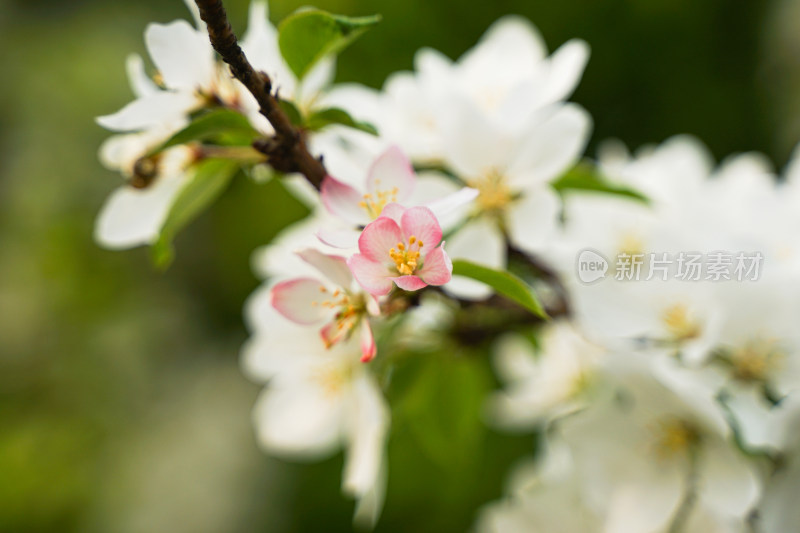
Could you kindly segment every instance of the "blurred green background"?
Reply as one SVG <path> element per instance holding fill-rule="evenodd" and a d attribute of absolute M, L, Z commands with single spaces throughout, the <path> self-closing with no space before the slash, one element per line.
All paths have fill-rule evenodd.
<path fill-rule="evenodd" d="M 313 465 L 296 465 L 265 456 L 256 448 L 249 417 L 259 387 L 247 382 L 238 369 L 238 349 L 247 335 L 241 319 L 242 304 L 258 282 L 249 271 L 250 252 L 304 212 L 276 182 L 261 186 L 239 179 L 219 203 L 177 239 L 178 260 L 165 275 L 151 269 L 146 251 L 110 252 L 97 248 L 91 238 L 94 215 L 120 178 L 99 166 L 95 152 L 107 133 L 93 123 L 93 117 L 116 110 L 131 98 L 122 65 L 128 52 L 144 53 L 142 33 L 147 22 L 189 17 L 180 0 L 0 0 L 0 269 L 0 532 L 254 532 L 349 531 L 352 503 L 339 494 L 341 455 Z M 590 155 L 599 140 L 614 136 L 633 146 L 688 132 L 705 139 L 718 158 L 737 151 L 761 150 L 782 167 L 800 135 L 800 5 L 797 1 L 694 0 L 436 1 L 319 0 L 317 6 L 349 15 L 381 13 L 385 20 L 341 57 L 338 78 L 379 87 L 390 72 L 411 67 L 414 50 L 430 45 L 455 58 L 472 45 L 491 22 L 507 12 L 527 15 L 541 30 L 551 50 L 573 36 L 590 42 L 593 56 L 574 100 L 585 106 L 596 120 Z M 399 371 L 390 394 L 395 402 L 388 502 L 377 531 L 462 531 L 469 527 L 480 504 L 500 496 L 509 466 L 534 448 L 531 436 L 506 436 L 482 428 L 479 418 L 482 396 L 494 386 L 480 347 L 417 357 Z M 226 1 L 237 31 L 245 29 L 247 0 Z M 273 0 L 271 17 L 275 22 L 305 2 Z"/>

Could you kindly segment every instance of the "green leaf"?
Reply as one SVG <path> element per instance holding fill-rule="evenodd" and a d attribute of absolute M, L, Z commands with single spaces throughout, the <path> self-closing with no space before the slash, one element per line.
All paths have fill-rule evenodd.
<path fill-rule="evenodd" d="M 366 122 L 362 122 L 354 120 L 344 109 L 332 107 L 318 111 L 309 116 L 306 122 L 306 127 L 312 131 L 318 131 L 329 125 L 337 124 L 360 130 L 373 135 L 378 135 L 378 131 L 373 125 Z"/>
<path fill-rule="evenodd" d="M 176 133 L 164 143 L 151 153 L 158 153 L 168 148 L 193 141 L 201 141 L 216 140 L 228 145 L 249 145 L 259 134 L 251 125 L 246 117 L 239 112 L 229 109 L 216 109 L 199 115 L 186 127 Z"/>
<path fill-rule="evenodd" d="M 599 173 L 595 166 L 585 162 L 581 162 L 568 171 L 551 185 L 560 193 L 567 193 L 572 190 L 590 191 L 624 196 L 646 202 L 647 198 L 639 192 L 629 188 L 611 183 Z"/>
<path fill-rule="evenodd" d="M 293 125 L 298 126 L 298 127 L 303 126 L 303 118 L 301 113 L 297 107 L 290 101 L 282 99 L 279 99 L 278 103 L 281 108 L 287 116 Z"/>
<path fill-rule="evenodd" d="M 372 16 L 352 18 L 335 15 L 316 9 L 307 9 L 296 12 L 283 20 L 279 26 L 278 42 L 282 56 L 300 81 L 318 61 L 329 54 L 338 53 L 371 27 L 380 21 L 380 16 L 376 15 Z"/>
<path fill-rule="evenodd" d="M 151 257 L 156 267 L 163 269 L 169 266 L 175 256 L 172 243 L 176 235 L 182 229 L 215 201 L 225 189 L 239 168 L 236 162 L 224 159 L 207 159 L 198 163 L 190 180 L 179 193 L 172 205 L 156 242 L 151 247 Z"/>
<path fill-rule="evenodd" d="M 512 300 L 541 318 L 549 318 L 532 289 L 522 280 L 509 272 L 497 270 L 463 260 L 453 260 L 453 275 L 465 277 L 481 282 L 489 286 L 499 294 Z"/>

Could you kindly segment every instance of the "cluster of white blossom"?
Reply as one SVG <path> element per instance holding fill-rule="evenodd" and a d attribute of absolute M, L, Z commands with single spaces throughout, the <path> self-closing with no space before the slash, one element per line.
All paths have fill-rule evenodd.
<path fill-rule="evenodd" d="M 564 203 L 564 223 L 547 256 L 562 274 L 573 303 L 572 320 L 544 325 L 538 349 L 520 337 L 505 338 L 495 346 L 496 368 L 508 386 L 489 403 L 490 420 L 515 430 L 539 428 L 543 436 L 535 465 L 525 464 L 515 475 L 506 500 L 486 508 L 479 523 L 482 531 L 733 532 L 753 531 L 775 533 L 795 530 L 799 513 L 791 501 L 798 487 L 798 407 L 800 380 L 800 304 L 795 296 L 800 286 L 796 161 L 780 180 L 758 154 L 735 155 L 715 168 L 706 148 L 690 137 L 677 137 L 631 156 L 616 142 L 605 145 L 598 160 L 606 176 L 645 194 L 649 201 L 572 192 Z M 693 251 L 757 252 L 763 256 L 762 274 L 755 280 L 705 276 L 695 281 L 642 276 L 639 281 L 609 276 L 590 285 L 581 281 L 576 257 L 587 248 L 601 257 L 644 257 L 642 268 L 647 271 L 654 257 Z"/>
<path fill-rule="evenodd" d="M 255 67 L 268 73 L 282 95 L 303 112 L 334 105 L 377 127 L 378 136 L 337 125 L 307 133 L 312 153 L 323 156 L 328 174 L 318 192 L 299 177 L 287 177 L 286 184 L 311 210 L 307 218 L 288 228 L 254 257 L 254 268 L 266 281 L 250 300 L 245 313 L 252 335 L 242 354 L 246 374 L 266 385 L 253 414 L 260 443 L 270 454 L 312 460 L 345 449 L 343 490 L 357 499 L 356 520 L 372 526 L 380 516 L 387 473 L 385 454 L 391 411 L 370 361 L 381 356 L 374 332 L 397 314 L 396 297 L 434 285 L 458 301 L 482 301 L 493 293 L 491 286 L 454 274 L 450 257 L 503 271 L 513 250 L 554 269 L 569 300 L 569 313 L 538 327 L 535 346 L 527 335 L 507 334 L 494 343 L 495 370 L 506 386 L 488 401 L 486 422 L 512 430 L 539 432 L 537 454 L 514 471 L 506 499 L 481 510 L 478 530 L 501 532 L 782 532 L 794 530 L 800 512 L 791 502 L 800 484 L 800 333 L 800 303 L 795 299 L 800 273 L 800 161 L 780 181 L 762 156 L 737 155 L 716 168 L 703 145 L 681 136 L 632 156 L 618 143 L 605 143 L 596 163 L 607 191 L 554 187 L 555 182 L 578 163 L 590 133 L 590 117 L 580 106 L 565 102 L 579 81 L 590 53 L 582 41 L 569 41 L 549 56 L 537 31 L 525 20 L 508 16 L 492 25 L 476 46 L 455 61 L 427 48 L 417 53 L 414 72 L 393 74 L 380 92 L 353 84 L 330 86 L 335 61 L 328 57 L 299 83 L 284 62 L 264 3 L 254 2 L 242 47 Z M 98 122 L 117 132 L 100 150 L 105 165 L 146 182 L 142 187 L 123 186 L 113 193 L 97 220 L 97 240 L 117 248 L 154 243 L 194 164 L 209 156 L 199 143 L 183 142 L 151 156 L 151 151 L 187 125 L 198 110 L 217 107 L 238 111 L 263 136 L 272 131 L 254 99 L 215 57 L 201 21 L 196 29 L 184 21 L 148 27 L 144 39 L 158 74 L 148 78 L 141 57 L 128 60 L 129 74 L 137 100 Z M 757 253 L 761 275 L 747 281 L 719 273 L 691 281 L 651 275 L 657 259 L 701 253 L 727 258 L 732 271 L 736 257 Z M 410 312 L 400 307 L 405 335 L 419 336 L 451 310 L 423 297 Z M 586 284 L 579 259 L 586 249 L 605 263 L 599 277 Z M 643 277 L 605 275 L 606 270 L 632 266 L 621 258 L 637 258 Z"/>

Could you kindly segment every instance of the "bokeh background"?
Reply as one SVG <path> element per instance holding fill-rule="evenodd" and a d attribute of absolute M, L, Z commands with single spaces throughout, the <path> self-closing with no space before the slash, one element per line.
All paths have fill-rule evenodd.
<path fill-rule="evenodd" d="M 145 250 L 110 252 L 97 248 L 91 238 L 94 215 L 120 178 L 99 166 L 95 152 L 107 133 L 95 125 L 92 117 L 114 111 L 131 99 L 123 67 L 128 52 L 145 53 L 141 35 L 147 22 L 189 17 L 180 0 L 0 0 L 0 387 L 0 532 L 259 532 L 350 531 L 352 503 L 339 494 L 342 456 L 306 466 L 264 456 L 257 448 L 248 417 L 259 389 L 238 372 L 238 349 L 247 335 L 240 313 L 245 299 L 258 283 L 250 271 L 250 252 L 305 212 L 276 182 L 260 185 L 239 179 L 215 206 L 177 239 L 178 259 L 166 274 L 153 270 Z M 385 20 L 340 57 L 338 79 L 379 87 L 390 72 L 411 67 L 414 50 L 430 45 L 455 58 L 472 46 L 490 23 L 507 12 L 526 15 L 539 27 L 551 49 L 576 36 L 591 43 L 592 57 L 574 100 L 586 107 L 596 121 L 590 155 L 599 140 L 614 136 L 634 147 L 684 132 L 700 136 L 719 159 L 733 152 L 760 150 L 783 167 L 800 135 L 800 2 L 796 0 L 749 1 L 707 0 L 428 1 L 318 0 L 316 6 L 348 15 L 381 13 Z M 481 504 L 500 496 L 508 467 L 535 448 L 531 435 L 503 435 L 484 428 L 479 419 L 482 396 L 493 387 L 483 346 L 414 358 L 398 374 L 389 393 L 395 405 L 388 500 L 378 531 L 464 531 Z M 248 0 L 226 1 L 235 29 L 244 30 Z M 271 17 L 275 22 L 307 1 L 271 1 Z"/>

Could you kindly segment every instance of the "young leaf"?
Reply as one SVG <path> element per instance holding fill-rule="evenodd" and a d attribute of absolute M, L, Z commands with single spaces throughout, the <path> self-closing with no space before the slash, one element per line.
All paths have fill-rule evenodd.
<path fill-rule="evenodd" d="M 578 164 L 555 181 L 552 185 L 559 193 L 569 192 L 571 190 L 591 191 L 630 197 L 634 199 L 647 202 L 647 198 L 640 193 L 632 189 L 622 186 L 616 185 L 608 181 L 600 174 L 596 168 L 586 162 L 578 163 Z"/>
<path fill-rule="evenodd" d="M 453 260 L 453 275 L 470 278 L 490 286 L 495 292 L 512 300 L 541 318 L 549 318 L 532 289 L 522 280 L 509 272 L 497 270 L 463 260 Z"/>
<path fill-rule="evenodd" d="M 279 26 L 278 44 L 282 55 L 288 65 L 300 81 L 318 61 L 329 54 L 338 53 L 381 19 L 378 15 L 353 18 L 335 15 L 316 9 L 309 9 L 296 12 L 283 20 Z"/>
<path fill-rule="evenodd" d="M 301 127 L 303 126 L 303 119 L 302 115 L 300 111 L 292 102 L 288 100 L 281 99 L 277 102 L 281 108 L 286 114 L 290 121 L 294 126 Z"/>
<path fill-rule="evenodd" d="M 159 237 L 151 249 L 151 256 L 155 266 L 162 269 L 169 266 L 174 257 L 172 242 L 179 231 L 213 203 L 225 189 L 238 169 L 238 163 L 224 159 L 207 159 L 198 163 L 194 170 L 194 175 L 186 186 L 180 192 L 174 202 L 161 229 Z"/>
<path fill-rule="evenodd" d="M 230 145 L 235 140 L 241 141 L 233 144 L 247 145 L 260 135 L 251 125 L 246 117 L 239 112 L 229 109 L 216 109 L 197 116 L 191 123 L 174 135 L 151 153 L 157 153 L 171 147 L 193 141 L 201 141 L 226 139 Z"/>
<path fill-rule="evenodd" d="M 360 130 L 374 135 L 378 135 L 376 128 L 369 123 L 357 121 L 350 116 L 345 110 L 333 107 L 321 110 L 310 115 L 306 122 L 307 128 L 312 131 L 318 131 L 329 125 L 337 124 Z"/>

